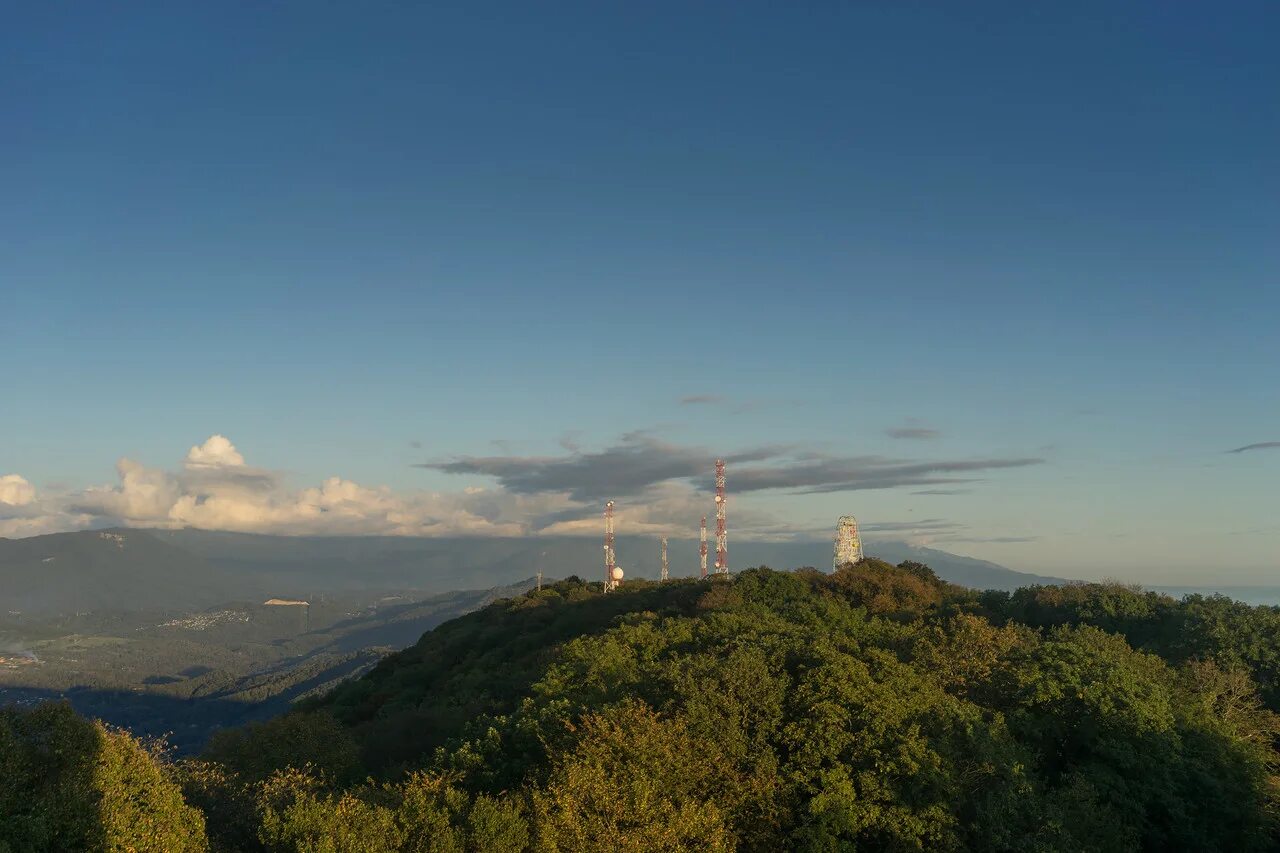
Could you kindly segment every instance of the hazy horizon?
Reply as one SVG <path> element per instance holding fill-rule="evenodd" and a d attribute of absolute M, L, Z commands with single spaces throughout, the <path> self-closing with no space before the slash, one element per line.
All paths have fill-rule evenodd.
<path fill-rule="evenodd" d="M 1068 566 L 1058 573 L 1041 573 L 1015 563 L 1004 563 L 968 553 L 964 547 L 946 548 L 912 543 L 890 535 L 873 533 L 863 537 L 865 555 L 894 562 L 904 559 L 922 560 L 948 573 L 952 558 L 986 564 L 1023 576 L 1019 584 L 1068 582 L 1136 585 L 1178 597 L 1184 594 L 1220 591 L 1252 604 L 1280 604 L 1280 580 L 1263 578 L 1251 583 L 1221 582 L 1192 573 L 1171 571 L 1166 567 L 1152 567 L 1143 581 L 1122 572 Z M 429 542 L 450 541 L 465 550 L 495 540 L 551 543 L 580 542 L 582 552 L 591 554 L 591 563 L 564 570 L 543 550 L 541 558 L 532 552 L 525 569 L 531 579 L 539 568 L 552 570 L 554 578 L 575 573 L 593 576 L 598 566 L 599 532 L 499 536 L 487 533 L 426 536 L 387 534 L 345 534 L 329 532 L 283 534 L 200 529 L 195 527 L 134 527 L 106 525 L 5 539 L 17 540 L 56 535 L 138 531 L 153 534 L 212 534 L 216 536 L 263 538 L 274 541 L 304 540 L 309 543 L 331 539 L 349 542 L 367 540 L 390 541 L 404 540 Z M 807 567 L 829 570 L 833 538 L 816 534 L 800 534 L 786 538 L 738 540 L 733 550 L 733 571 L 764 565 L 783 570 Z M 630 577 L 655 579 L 659 577 L 658 535 L 618 534 L 618 564 L 625 566 Z M 669 537 L 672 578 L 697 576 L 697 536 L 687 535 Z M 305 561 L 312 550 L 306 548 L 281 556 L 291 562 Z M 483 589 L 491 584 L 483 573 L 476 575 L 467 588 Z"/>

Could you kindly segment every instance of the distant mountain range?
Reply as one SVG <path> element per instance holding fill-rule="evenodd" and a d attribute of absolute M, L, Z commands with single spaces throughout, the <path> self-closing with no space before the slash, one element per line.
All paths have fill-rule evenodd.
<path fill-rule="evenodd" d="M 532 537 L 528 538 L 290 537 L 187 530 L 111 529 L 0 540 L 0 609 L 35 613 L 197 609 L 229 601 L 260 601 L 272 597 L 303 599 L 325 593 L 371 589 L 410 589 L 433 593 L 500 586 L 525 580 L 540 570 L 548 579 L 576 575 L 591 580 L 602 572 L 600 542 L 584 537 Z M 867 552 L 897 563 L 908 558 L 929 564 L 941 578 L 970 587 L 1010 589 L 1025 585 L 1063 583 L 1065 579 L 1018 572 L 989 562 L 891 541 L 869 542 Z M 830 567 L 830 542 L 738 542 L 731 553 L 737 568 L 765 564 L 775 568 Z M 630 577 L 658 577 L 659 549 L 656 539 L 620 536 L 616 546 L 619 561 Z M 697 541 L 671 541 L 672 577 L 697 575 Z"/>
<path fill-rule="evenodd" d="M 146 532 L 130 530 L 96 530 L 0 540 L 0 610 L 30 613 L 143 610 L 168 607 L 199 608 L 226 601 L 228 590 L 238 584 L 225 582 L 201 557 Z"/>

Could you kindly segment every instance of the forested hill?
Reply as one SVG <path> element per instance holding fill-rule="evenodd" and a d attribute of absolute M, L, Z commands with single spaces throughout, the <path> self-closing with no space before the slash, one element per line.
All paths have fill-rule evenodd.
<path fill-rule="evenodd" d="M 612 594 L 572 578 L 492 605 L 441 625 L 364 676 L 282 718 L 217 735 L 202 760 L 166 767 L 167 778 L 204 817 L 209 842 L 217 850 L 950 850 L 1125 851 L 1276 849 L 1280 611 L 1194 596 L 1179 600 L 1118 586 L 1086 585 L 982 593 L 941 582 L 925 565 L 867 560 L 836 572 L 747 570 L 727 580 L 630 583 Z M 36 735 L 0 736 L 32 753 L 50 740 L 20 712 L 6 712 Z M 35 803 L 48 775 L 19 777 L 20 801 Z M 25 758 L 4 767 L 39 767 Z"/>

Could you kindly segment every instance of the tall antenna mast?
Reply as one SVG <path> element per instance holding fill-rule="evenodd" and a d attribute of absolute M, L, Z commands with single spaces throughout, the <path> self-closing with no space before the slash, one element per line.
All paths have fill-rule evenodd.
<path fill-rule="evenodd" d="M 701 520 L 700 541 L 700 578 L 704 580 L 707 576 L 707 563 L 708 549 L 707 540 L 707 517 L 703 516 Z"/>
<path fill-rule="evenodd" d="M 661 567 L 660 580 L 664 582 L 668 580 L 669 572 L 668 553 L 667 549 L 668 543 L 668 537 L 662 537 L 660 541 L 661 547 Z"/>
<path fill-rule="evenodd" d="M 715 496 L 717 525 L 716 534 L 716 555 L 715 570 L 717 574 L 728 574 L 726 510 L 726 487 L 725 464 L 724 459 L 717 459 L 715 465 L 715 477 L 716 491 Z"/>
<path fill-rule="evenodd" d="M 604 513 L 605 525 L 604 547 L 605 573 L 604 589 L 607 593 L 614 588 L 615 584 L 614 521 L 614 501 L 610 500 L 606 504 Z"/>

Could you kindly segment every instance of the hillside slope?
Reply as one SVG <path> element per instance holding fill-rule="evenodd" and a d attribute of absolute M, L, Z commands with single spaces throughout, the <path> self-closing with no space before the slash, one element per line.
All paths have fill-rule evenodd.
<path fill-rule="evenodd" d="M 358 837 L 367 849 L 410 850 L 438 845 L 487 850 L 1100 850 L 1267 850 L 1278 840 L 1274 742 L 1280 719 L 1259 701 L 1254 678 L 1275 679 L 1277 612 L 1221 600 L 1182 602 L 1117 586 L 1036 587 L 1014 594 L 978 593 L 939 581 L 926 567 L 870 561 L 832 573 L 749 570 L 725 580 L 630 583 L 610 594 L 582 582 L 561 582 L 445 623 L 364 676 L 284 717 L 214 738 L 192 796 L 203 798 L 213 839 L 271 838 L 271 849 L 319 849 L 337 837 Z M 262 824 L 235 801 L 259 795 Z"/>
<path fill-rule="evenodd" d="M 307 607 L 282 607 L 240 602 L 170 617 L 145 611 L 100 619 L 48 620 L 30 627 L 21 619 L 0 620 L 0 656 L 10 647 L 32 662 L 16 667 L 0 667 L 0 706 L 63 698 L 78 711 L 148 737 L 168 735 L 169 743 L 184 754 L 200 749 L 214 730 L 282 714 L 298 698 L 326 692 L 342 681 L 370 669 L 383 655 L 411 645 L 434 626 L 505 596 L 517 595 L 534 584 L 530 580 L 515 586 L 416 597 L 412 594 L 318 597 Z"/>

